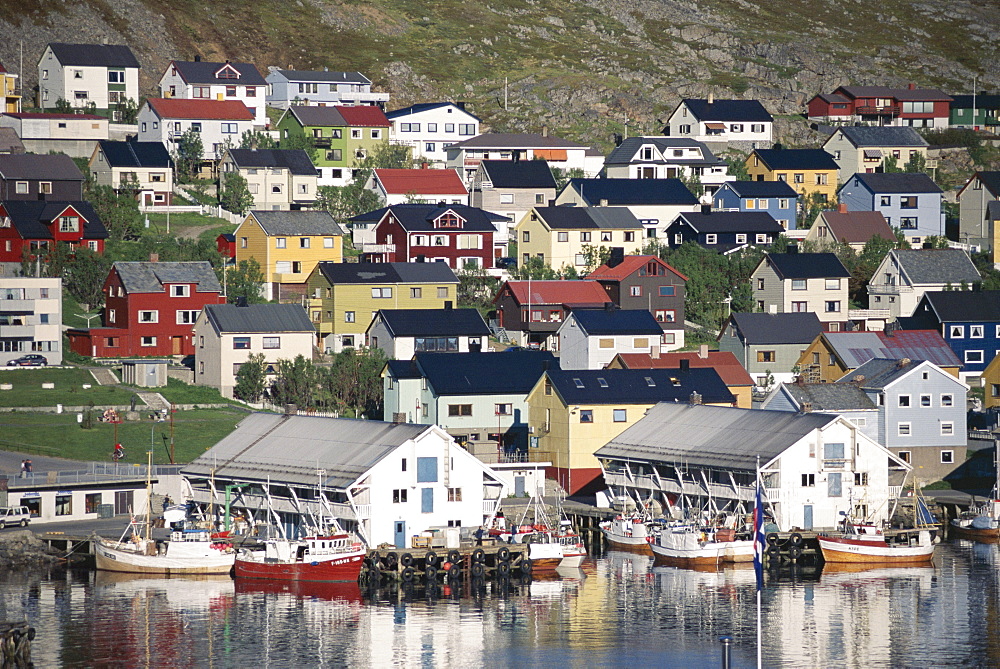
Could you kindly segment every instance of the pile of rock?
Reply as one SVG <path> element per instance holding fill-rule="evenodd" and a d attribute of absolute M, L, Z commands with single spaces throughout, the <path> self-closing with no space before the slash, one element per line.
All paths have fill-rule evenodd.
<path fill-rule="evenodd" d="M 51 549 L 30 530 L 0 531 L 0 568 L 7 568 L 21 566 L 47 565 L 59 561 L 59 552 Z"/>

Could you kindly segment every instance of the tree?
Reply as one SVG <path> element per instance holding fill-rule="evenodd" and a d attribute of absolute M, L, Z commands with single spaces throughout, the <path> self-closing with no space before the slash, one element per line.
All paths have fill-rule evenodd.
<path fill-rule="evenodd" d="M 809 229 L 813 224 L 821 212 L 836 207 L 836 203 L 828 201 L 825 196 L 816 192 L 812 192 L 805 195 L 800 196 L 798 229 Z"/>
<path fill-rule="evenodd" d="M 184 175 L 189 178 L 193 178 L 197 175 L 198 168 L 203 158 L 204 148 L 200 133 L 189 129 L 180 136 L 175 157 L 175 163 Z"/>
<path fill-rule="evenodd" d="M 745 163 L 747 154 L 734 149 L 730 149 L 725 156 L 722 156 L 728 165 L 728 174 L 735 177 L 735 180 L 742 181 L 750 180 L 748 172 Z"/>
<path fill-rule="evenodd" d="M 242 216 L 254 206 L 254 198 L 249 189 L 247 180 L 237 171 L 223 173 L 220 185 L 220 202 L 224 209 Z"/>
<path fill-rule="evenodd" d="M 240 144 L 239 148 L 255 150 L 260 149 L 274 149 L 278 147 L 277 143 L 269 133 L 257 130 L 247 130 L 241 136 Z"/>
<path fill-rule="evenodd" d="M 71 103 L 67 100 L 61 97 L 59 97 L 56 102 L 54 108 L 55 112 L 60 113 L 74 113 L 75 111 Z"/>
<path fill-rule="evenodd" d="M 459 282 L 457 294 L 457 302 L 460 307 L 468 307 L 480 309 L 488 309 L 492 303 L 492 298 L 496 291 L 499 281 L 496 277 L 491 276 L 484 268 L 477 266 L 467 266 L 456 272 Z"/>
<path fill-rule="evenodd" d="M 581 168 L 572 168 L 568 170 L 557 167 L 552 167 L 551 171 L 556 183 L 556 191 L 558 192 L 562 190 L 571 179 L 584 178 L 587 176 Z"/>
<path fill-rule="evenodd" d="M 519 266 L 509 271 L 513 279 L 520 280 L 553 280 L 559 278 L 559 274 L 541 258 L 533 257 L 521 262 Z"/>
<path fill-rule="evenodd" d="M 281 359 L 277 361 L 277 376 L 268 392 L 271 401 L 277 405 L 293 404 L 301 408 L 314 406 L 316 371 L 311 360 L 307 360 L 304 356 L 298 355 L 293 360 Z"/>
<path fill-rule="evenodd" d="M 124 98 L 115 104 L 114 111 L 118 112 L 118 117 L 117 121 L 124 124 L 135 124 L 137 121 L 137 116 L 139 109 L 137 102 L 131 98 Z"/>
<path fill-rule="evenodd" d="M 108 231 L 110 241 L 116 241 L 134 239 L 138 237 L 142 221 L 142 217 L 132 188 L 138 189 L 138 184 L 133 185 L 128 182 L 123 182 L 124 189 L 116 189 L 110 186 L 104 185 L 93 186 L 88 197 L 90 203 Z"/>
<path fill-rule="evenodd" d="M 100 307 L 104 301 L 103 286 L 112 265 L 111 259 L 84 246 L 76 249 L 74 259 L 65 267 L 65 286 L 69 293 L 79 302 L 87 305 L 88 310 L 94 310 Z"/>
<path fill-rule="evenodd" d="M 894 156 L 886 156 L 883 161 L 882 167 L 884 173 L 899 173 L 903 171 L 898 164 L 898 159 Z"/>
<path fill-rule="evenodd" d="M 931 235 L 924 239 L 923 243 L 932 249 L 949 249 L 949 240 L 945 236 Z M 910 248 L 909 244 L 907 244 L 900 248 Z"/>
<path fill-rule="evenodd" d="M 926 168 L 926 159 L 924 155 L 918 152 L 913 152 L 908 160 L 903 167 L 903 171 L 910 173 L 916 173 L 925 172 Z"/>
<path fill-rule="evenodd" d="M 704 194 L 705 190 L 699 174 L 693 171 L 690 171 L 680 178 L 682 182 L 695 197 L 700 198 Z"/>
<path fill-rule="evenodd" d="M 227 299 L 228 304 L 235 304 L 242 299 L 248 304 L 257 304 L 265 302 L 262 292 L 265 277 L 258 261 L 253 257 L 239 261 L 236 266 L 228 270 L 225 276 Z"/>
<path fill-rule="evenodd" d="M 312 139 L 308 137 L 303 133 L 290 132 L 288 136 L 281 139 L 279 143 L 281 149 L 303 149 L 315 164 L 318 154 L 318 150 Z"/>
<path fill-rule="evenodd" d="M 381 373 L 388 360 L 381 348 L 358 350 L 348 348 L 334 355 L 330 367 L 318 375 L 319 386 L 326 401 L 342 411 L 348 411 L 358 418 L 363 414 L 370 418 L 381 418 L 383 414 L 383 387 Z"/>
<path fill-rule="evenodd" d="M 240 366 L 235 378 L 236 382 L 234 388 L 233 393 L 236 398 L 253 403 L 258 402 L 265 391 L 266 369 L 264 353 L 250 355 L 245 363 Z"/>

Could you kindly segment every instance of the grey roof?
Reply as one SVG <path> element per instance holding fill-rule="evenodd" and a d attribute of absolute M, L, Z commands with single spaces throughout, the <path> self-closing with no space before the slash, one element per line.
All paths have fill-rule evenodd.
<path fill-rule="evenodd" d="M 52 50 L 59 62 L 64 66 L 68 65 L 72 66 L 127 67 L 139 68 L 141 66 L 127 45 L 88 44 L 48 43 L 48 47 Z"/>
<path fill-rule="evenodd" d="M 84 176 L 71 157 L 64 154 L 5 154 L 0 156 L 0 178 L 7 179 L 22 179 L 33 180 L 44 179 L 66 181 L 64 180 L 84 181 Z"/>
<path fill-rule="evenodd" d="M 250 213 L 257 221 L 268 235 L 346 235 L 344 229 L 337 223 L 329 212 L 320 210 L 276 211 L 266 210 L 252 210 Z"/>
<path fill-rule="evenodd" d="M 904 146 L 925 147 L 929 144 L 911 127 L 897 126 L 843 126 L 838 129 L 855 147 L 885 147 Z"/>
<path fill-rule="evenodd" d="M 377 421 L 255 413 L 242 420 L 233 431 L 183 469 L 182 473 L 189 476 L 210 476 L 214 469 L 216 477 L 252 481 L 267 481 L 315 486 L 317 482 L 317 469 L 326 470 L 323 487 L 344 489 L 398 447 L 432 428 L 426 425 L 396 424 Z"/>
<path fill-rule="evenodd" d="M 167 262 L 141 262 L 119 261 L 114 263 L 113 270 L 117 272 L 125 288 L 128 293 L 162 293 L 164 284 L 175 283 L 196 283 L 196 292 L 211 292 L 222 293 L 222 288 L 214 270 L 208 261 Z"/>
<path fill-rule="evenodd" d="M 860 388 L 871 389 L 881 389 L 915 370 L 923 360 L 873 358 L 844 376 L 835 385 L 855 385 Z"/>
<path fill-rule="evenodd" d="M 554 207 L 536 207 L 534 211 L 550 229 L 638 229 L 643 226 L 631 211 L 625 207 L 577 207 L 558 206 Z"/>
<path fill-rule="evenodd" d="M 813 411 L 828 411 L 868 410 L 877 408 L 862 388 L 852 383 L 783 383 L 782 390 L 791 396 L 800 407 L 806 402 L 810 403 Z M 849 376 L 853 376 L 857 372 L 851 372 Z"/>
<path fill-rule="evenodd" d="M 981 276 L 968 254 L 963 249 L 906 249 L 892 251 L 902 272 L 907 278 L 910 284 L 920 285 L 925 284 L 944 284 L 951 283 L 957 285 L 964 281 L 970 284 L 981 280 Z"/>
<path fill-rule="evenodd" d="M 179 74 L 186 83 L 224 83 L 255 86 L 266 86 L 266 81 L 256 67 L 252 63 L 235 62 L 182 61 L 171 61 L 170 66 L 176 67 Z M 226 66 L 230 66 L 242 75 L 237 79 L 225 79 L 216 77 L 216 73 Z"/>
<path fill-rule="evenodd" d="M 914 193 L 918 194 L 931 193 L 942 193 L 942 189 L 925 173 L 858 173 L 853 176 L 869 190 L 873 193 Z M 847 187 L 846 183 L 841 190 Z"/>
<path fill-rule="evenodd" d="M 822 428 L 839 419 L 836 415 L 747 409 L 676 403 L 659 403 L 649 409 L 646 416 L 596 451 L 595 457 L 660 462 L 681 462 L 696 466 L 755 471 L 759 455 L 761 465 L 769 462 L 816 429 Z"/>
<path fill-rule="evenodd" d="M 457 284 L 458 279 L 447 263 L 439 262 L 412 263 L 408 262 L 384 263 L 349 263 L 319 262 L 317 268 L 330 284 L 383 284 L 406 283 L 434 283 Z"/>
<path fill-rule="evenodd" d="M 304 150 L 300 149 L 229 149 L 228 153 L 235 164 L 241 168 L 284 168 L 297 175 L 316 176 L 320 174 Z"/>
<path fill-rule="evenodd" d="M 217 333 L 259 333 L 282 332 L 314 332 L 315 328 L 308 318 L 307 313 L 303 307 L 297 304 L 275 304 L 270 303 L 241 306 L 227 304 L 205 305 L 205 314 Z"/>
<path fill-rule="evenodd" d="M 751 345 L 764 344 L 803 344 L 810 343 L 822 332 L 823 328 L 815 313 L 809 312 L 797 313 L 735 313 L 730 317 L 744 339 Z"/>
<path fill-rule="evenodd" d="M 942 367 L 962 367 L 961 361 L 938 333 L 932 330 L 893 330 L 891 336 L 881 332 L 828 332 L 822 333 L 830 348 L 848 369 L 857 368 L 873 358 L 879 357 L 896 359 L 906 357 L 912 360 L 928 360 Z"/>
<path fill-rule="evenodd" d="M 280 69 L 276 71 L 290 81 L 342 83 L 352 83 L 371 84 L 371 80 L 358 72 L 345 72 L 322 70 L 324 71 L 318 71 L 284 70 Z"/>

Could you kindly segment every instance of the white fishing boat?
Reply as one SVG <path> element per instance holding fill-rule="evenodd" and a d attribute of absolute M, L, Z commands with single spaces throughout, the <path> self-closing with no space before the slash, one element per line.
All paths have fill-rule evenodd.
<path fill-rule="evenodd" d="M 934 546 L 929 529 L 915 532 L 916 538 L 909 538 L 906 542 L 888 541 L 882 531 L 870 524 L 853 522 L 845 518 L 843 535 L 837 536 L 819 534 L 818 540 L 824 561 L 828 563 L 885 564 L 899 565 L 906 564 L 925 564 L 933 559 Z"/>
<path fill-rule="evenodd" d="M 752 562 L 754 553 L 753 541 L 748 539 L 737 540 L 735 530 L 725 528 L 701 528 L 690 525 L 664 527 L 650 546 L 653 553 L 658 562 L 681 565 L 712 565 L 724 563 Z"/>
<path fill-rule="evenodd" d="M 651 544 L 655 537 L 647 520 L 641 516 L 625 516 L 619 515 L 614 519 L 602 522 L 600 527 L 611 549 L 622 551 L 633 552 L 652 556 Z"/>

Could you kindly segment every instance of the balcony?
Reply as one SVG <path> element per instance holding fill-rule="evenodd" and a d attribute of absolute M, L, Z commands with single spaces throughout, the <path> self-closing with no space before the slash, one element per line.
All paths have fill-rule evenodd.
<path fill-rule="evenodd" d="M 855 108 L 855 113 L 859 115 L 872 115 L 895 116 L 899 115 L 901 111 L 900 105 L 889 105 L 880 107 L 876 106 L 860 106 Z"/>
<path fill-rule="evenodd" d="M 30 339 L 34 337 L 35 333 L 35 326 L 29 325 L 0 325 L 0 338 L 25 338 Z"/>
<path fill-rule="evenodd" d="M 889 319 L 891 316 L 891 310 L 887 309 L 851 309 L 847 311 L 849 320 Z"/>
<path fill-rule="evenodd" d="M 874 283 L 874 282 L 869 285 L 870 292 L 885 294 L 894 294 L 896 295 L 915 292 L 912 286 L 893 283 Z"/>
<path fill-rule="evenodd" d="M 371 517 L 371 504 L 363 504 L 355 506 L 355 513 L 358 521 L 366 520 Z"/>
<path fill-rule="evenodd" d="M 395 244 L 386 244 L 364 243 L 360 243 L 360 249 L 362 253 L 395 253 L 396 249 Z"/>
<path fill-rule="evenodd" d="M 328 137 L 313 137 L 312 140 L 313 145 L 318 148 L 330 148 L 331 146 L 332 139 Z"/>

